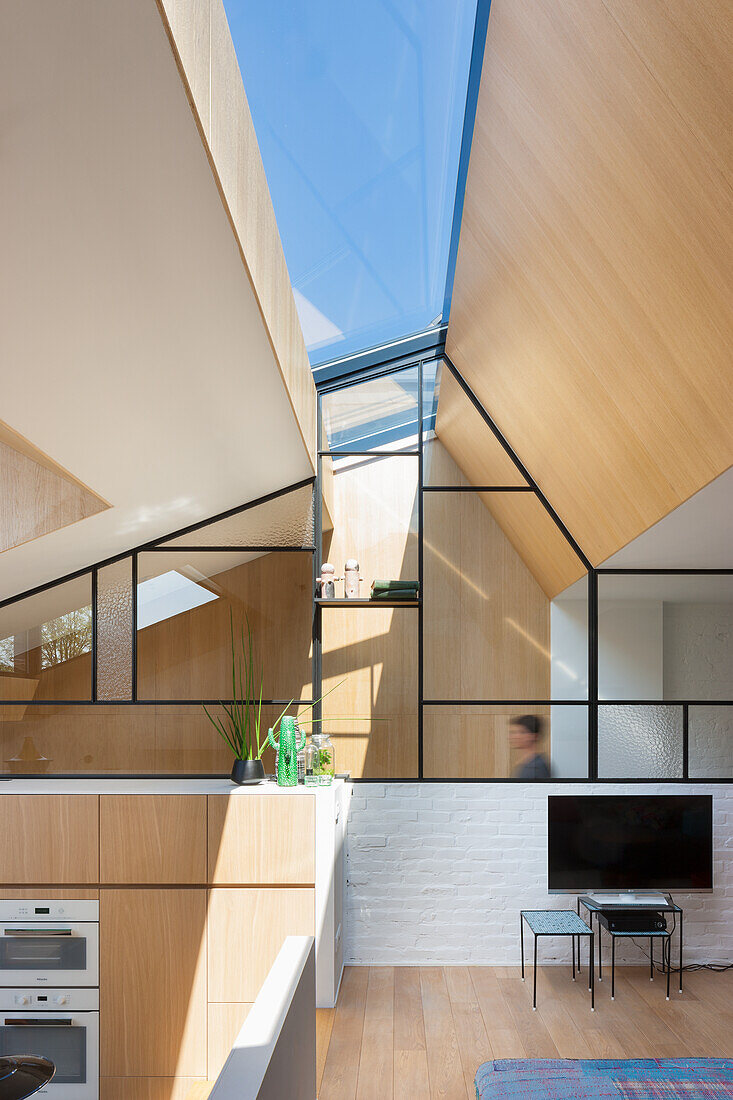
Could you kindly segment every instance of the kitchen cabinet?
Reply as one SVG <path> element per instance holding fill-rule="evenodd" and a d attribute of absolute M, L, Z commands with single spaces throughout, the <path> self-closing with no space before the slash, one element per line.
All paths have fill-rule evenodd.
<path fill-rule="evenodd" d="M 99 878 L 99 833 L 98 826 L 99 798 L 95 795 L 49 794 L 45 795 L 3 794 L 0 798 L 0 836 L 4 837 L 0 850 L 0 883 L 7 884 L 45 883 L 50 884 L 79 883 L 97 883 Z"/>
<path fill-rule="evenodd" d="M 351 786 L 339 780 L 329 788 L 280 790 L 272 785 L 238 789 L 225 780 L 16 779 L 0 790 L 0 823 L 5 841 L 0 854 L 0 899 L 100 899 L 100 1100 L 186 1100 L 193 1085 L 217 1074 L 287 935 L 316 935 L 317 1004 L 325 1008 L 334 1006 L 343 967 L 343 851 Z"/>
<path fill-rule="evenodd" d="M 100 1100 L 190 1100 L 198 1083 L 202 1088 L 201 1096 L 208 1096 L 209 1087 L 203 1079 L 176 1077 L 147 1077 L 131 1078 L 127 1077 L 107 1078 L 100 1079 Z"/>
<path fill-rule="evenodd" d="M 206 1076 L 206 891 L 202 889 L 102 889 L 100 904 L 100 1051 L 101 1075 L 107 1077 Z"/>
<path fill-rule="evenodd" d="M 207 1073 L 212 1080 L 217 1077 L 250 1010 L 252 1003 L 230 1002 L 208 1004 L 208 1044 Z"/>
<path fill-rule="evenodd" d="M 246 889 L 215 887 L 209 893 L 207 934 L 208 938 L 208 994 L 210 1002 L 253 1002 L 287 935 L 314 935 L 315 915 L 315 896 L 312 888 L 272 888 Z"/>
<path fill-rule="evenodd" d="M 264 884 L 315 885 L 315 798 L 300 794 L 289 797 L 275 794 L 250 797 L 208 796 L 208 859 L 209 881 L 215 884 Z"/>
<path fill-rule="evenodd" d="M 100 799 L 100 881 L 104 884 L 200 884 L 206 881 L 207 800 L 205 795 L 102 795 Z"/>

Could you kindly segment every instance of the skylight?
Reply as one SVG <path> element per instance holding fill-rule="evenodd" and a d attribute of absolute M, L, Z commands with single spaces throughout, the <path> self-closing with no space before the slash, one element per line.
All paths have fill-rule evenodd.
<path fill-rule="evenodd" d="M 224 0 L 258 139 L 312 366 L 438 325 L 443 316 L 459 161 L 477 0 L 378 0 L 365 4 L 345 4 L 330 0 L 296 0 L 275 4 L 253 4 L 240 0 Z"/>
<path fill-rule="evenodd" d="M 137 620 L 138 630 L 147 627 L 218 599 L 216 594 L 175 570 L 171 570 L 157 576 L 141 581 L 138 587 L 138 607 Z"/>

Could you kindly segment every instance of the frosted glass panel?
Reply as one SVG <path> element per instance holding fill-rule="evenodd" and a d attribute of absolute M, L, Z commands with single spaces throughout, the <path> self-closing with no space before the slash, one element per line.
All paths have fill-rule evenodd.
<path fill-rule="evenodd" d="M 598 778 L 634 778 L 665 779 L 682 777 L 683 716 L 681 706 L 600 706 L 598 717 Z"/>
<path fill-rule="evenodd" d="M 550 757 L 551 775 L 553 779 L 588 778 L 588 708 L 584 706 L 561 705 L 553 704 L 550 710 Z"/>
<path fill-rule="evenodd" d="M 127 700 L 132 698 L 132 640 L 133 634 L 132 611 L 132 559 L 130 557 L 99 569 L 97 593 L 97 698 L 107 700 Z"/>
<path fill-rule="evenodd" d="M 313 490 L 311 484 L 307 486 L 215 522 L 207 526 L 161 543 L 166 546 L 265 547 L 311 547 L 314 541 Z"/>
<path fill-rule="evenodd" d="M 728 779 L 733 776 L 733 707 L 717 705 L 690 706 L 688 716 L 689 762 L 689 774 L 691 778 L 721 778 Z"/>

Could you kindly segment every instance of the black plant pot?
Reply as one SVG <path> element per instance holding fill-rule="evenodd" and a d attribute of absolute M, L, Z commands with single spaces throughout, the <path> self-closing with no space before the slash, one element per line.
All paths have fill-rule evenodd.
<path fill-rule="evenodd" d="M 265 771 L 261 760 L 254 759 L 250 760 L 244 760 L 238 759 L 234 761 L 231 773 L 231 781 L 238 785 L 251 785 L 260 783 L 265 777 Z"/>

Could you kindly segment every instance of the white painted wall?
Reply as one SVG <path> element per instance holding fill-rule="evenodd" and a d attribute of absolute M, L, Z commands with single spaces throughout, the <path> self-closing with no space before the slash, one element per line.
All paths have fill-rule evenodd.
<path fill-rule="evenodd" d="M 355 785 L 351 805 L 347 845 L 346 962 L 354 964 L 462 964 L 517 965 L 519 960 L 519 909 L 524 908 L 572 908 L 574 898 L 548 895 L 546 885 L 547 831 L 546 802 L 548 794 L 590 794 L 599 792 L 592 784 L 378 784 Z M 714 798 L 714 872 L 716 885 L 713 895 L 674 895 L 685 910 L 685 940 L 687 961 L 733 961 L 733 785 L 702 786 L 690 783 L 677 785 L 605 784 L 602 793 L 712 793 Z M 566 941 L 543 940 L 540 957 L 569 963 L 569 946 Z M 631 945 L 618 959 L 642 959 Z"/>
<path fill-rule="evenodd" d="M 662 699 L 663 669 L 663 625 L 662 604 L 661 600 L 599 600 L 599 699 Z"/>

